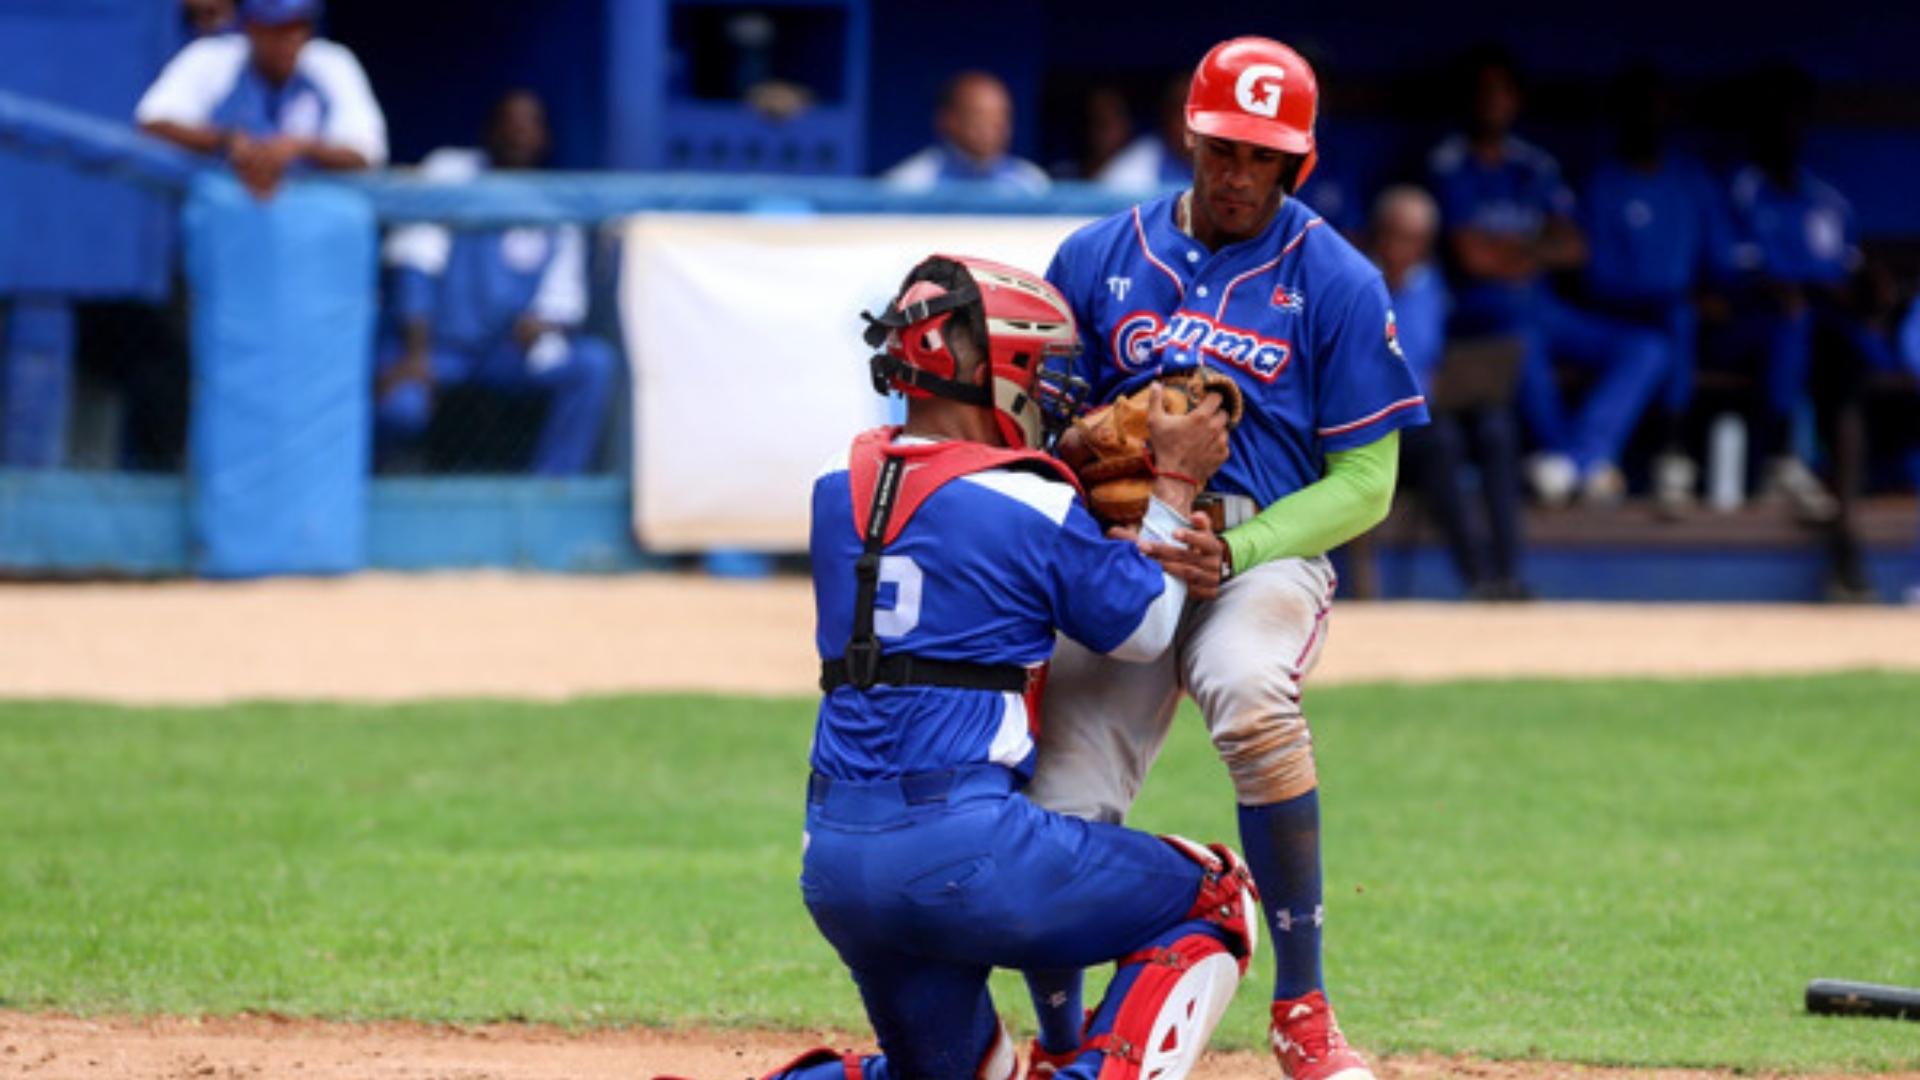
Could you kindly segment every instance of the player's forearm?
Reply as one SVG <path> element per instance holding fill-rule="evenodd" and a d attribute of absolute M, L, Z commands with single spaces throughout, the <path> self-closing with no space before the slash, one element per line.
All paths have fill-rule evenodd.
<path fill-rule="evenodd" d="M 1390 508 L 1397 479 L 1398 431 L 1364 446 L 1328 454 L 1329 468 L 1326 476 L 1265 508 L 1257 517 L 1223 534 L 1236 574 L 1264 562 L 1284 558 L 1320 555 L 1368 531 L 1384 519 Z"/>
<path fill-rule="evenodd" d="M 1540 240 L 1537 251 L 1538 262 L 1548 269 L 1561 270 L 1578 268 L 1587 262 L 1588 250 L 1583 235 L 1572 221 L 1563 217 L 1556 217 L 1550 221 Z"/>
<path fill-rule="evenodd" d="M 1528 245 L 1510 236 L 1504 236 L 1476 229 L 1459 229 L 1451 237 L 1451 245 L 1456 262 L 1469 277 L 1497 281 L 1520 281 L 1532 277 L 1537 267 Z"/>
<path fill-rule="evenodd" d="M 1193 499 L 1198 493 L 1197 478 L 1189 478 L 1184 475 L 1176 476 L 1163 473 L 1155 476 L 1151 489 L 1152 498 L 1157 502 L 1165 504 L 1170 510 L 1179 515 L 1183 515 L 1191 511 Z"/>
<path fill-rule="evenodd" d="M 343 146 L 325 143 L 316 140 L 301 146 L 300 157 L 317 168 L 327 171 L 356 171 L 369 169 L 370 161 L 360 152 Z"/>
<path fill-rule="evenodd" d="M 408 352 L 425 353 L 431 348 L 432 334 L 431 323 L 424 317 L 409 318 L 404 327 L 403 336 L 405 346 Z"/>
<path fill-rule="evenodd" d="M 227 145 L 227 132 L 222 129 L 208 125 L 192 125 L 162 120 L 145 122 L 140 125 L 145 132 L 196 153 L 207 154 L 224 153 Z"/>
<path fill-rule="evenodd" d="M 1172 574 L 1164 573 L 1162 593 L 1152 602 L 1131 634 L 1106 655 L 1127 662 L 1146 662 L 1159 658 L 1173 641 L 1185 603 L 1186 590 L 1184 583 Z M 1173 532 L 1185 526 L 1184 515 L 1156 498 L 1150 505 L 1140 528 L 1142 538 L 1165 543 L 1175 543 Z"/>

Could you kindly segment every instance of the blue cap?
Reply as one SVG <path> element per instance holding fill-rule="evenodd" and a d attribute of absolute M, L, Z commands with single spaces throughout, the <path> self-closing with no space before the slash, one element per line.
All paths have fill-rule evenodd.
<path fill-rule="evenodd" d="M 243 21 L 250 24 L 277 26 L 299 21 L 315 22 L 319 19 L 324 0 L 244 0 L 241 11 Z"/>

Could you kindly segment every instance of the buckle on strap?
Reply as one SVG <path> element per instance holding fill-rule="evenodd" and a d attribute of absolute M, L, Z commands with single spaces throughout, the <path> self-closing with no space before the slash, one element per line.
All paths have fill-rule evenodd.
<path fill-rule="evenodd" d="M 864 691 L 870 689 L 878 683 L 882 653 L 879 643 L 875 638 L 848 642 L 844 660 L 848 684 Z"/>

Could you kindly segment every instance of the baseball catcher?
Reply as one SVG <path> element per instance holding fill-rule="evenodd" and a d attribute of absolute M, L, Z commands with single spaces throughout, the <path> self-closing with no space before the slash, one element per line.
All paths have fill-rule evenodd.
<path fill-rule="evenodd" d="M 1053 410 L 1041 371 L 1078 348 L 1074 317 L 1056 290 L 1036 275 L 978 258 L 933 256 L 916 266 L 869 331 L 876 383 L 907 398 L 906 425 L 866 431 L 815 480 L 811 542 L 822 694 L 811 758 L 801 892 L 816 925 L 842 958 L 860 991 L 883 1055 L 811 1051 L 768 1075 L 779 1080 L 1014 1080 L 1021 1063 L 986 988 L 990 968 L 1117 963 L 1117 974 L 1060 1075 L 1082 1080 L 1180 1079 L 1197 1060 L 1251 959 L 1258 928 L 1251 877 L 1235 852 L 1042 811 L 1021 793 L 1032 768 L 1036 688 L 1059 633 L 1118 663 L 1148 663 L 1165 653 L 1187 599 L 1184 584 L 1130 539 L 1110 539 L 1085 508 L 1072 473 L 1043 451 Z M 1170 546 L 1187 526 L 1197 478 L 1210 475 L 1225 454 L 1225 422 L 1216 403 L 1176 412 L 1167 389 L 1150 392 L 1144 420 L 1156 475 L 1136 523 L 1141 540 Z M 1195 528 L 1188 533 L 1217 560 L 1218 542 Z"/>

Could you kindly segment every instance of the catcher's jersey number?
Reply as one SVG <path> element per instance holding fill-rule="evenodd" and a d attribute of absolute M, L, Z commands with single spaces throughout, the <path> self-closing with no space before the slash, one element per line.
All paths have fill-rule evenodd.
<path fill-rule="evenodd" d="M 875 634 L 882 637 L 902 637 L 912 631 L 919 622 L 924 573 L 911 557 L 902 555 L 882 556 L 879 577 L 880 588 L 876 596 L 874 626 Z"/>

